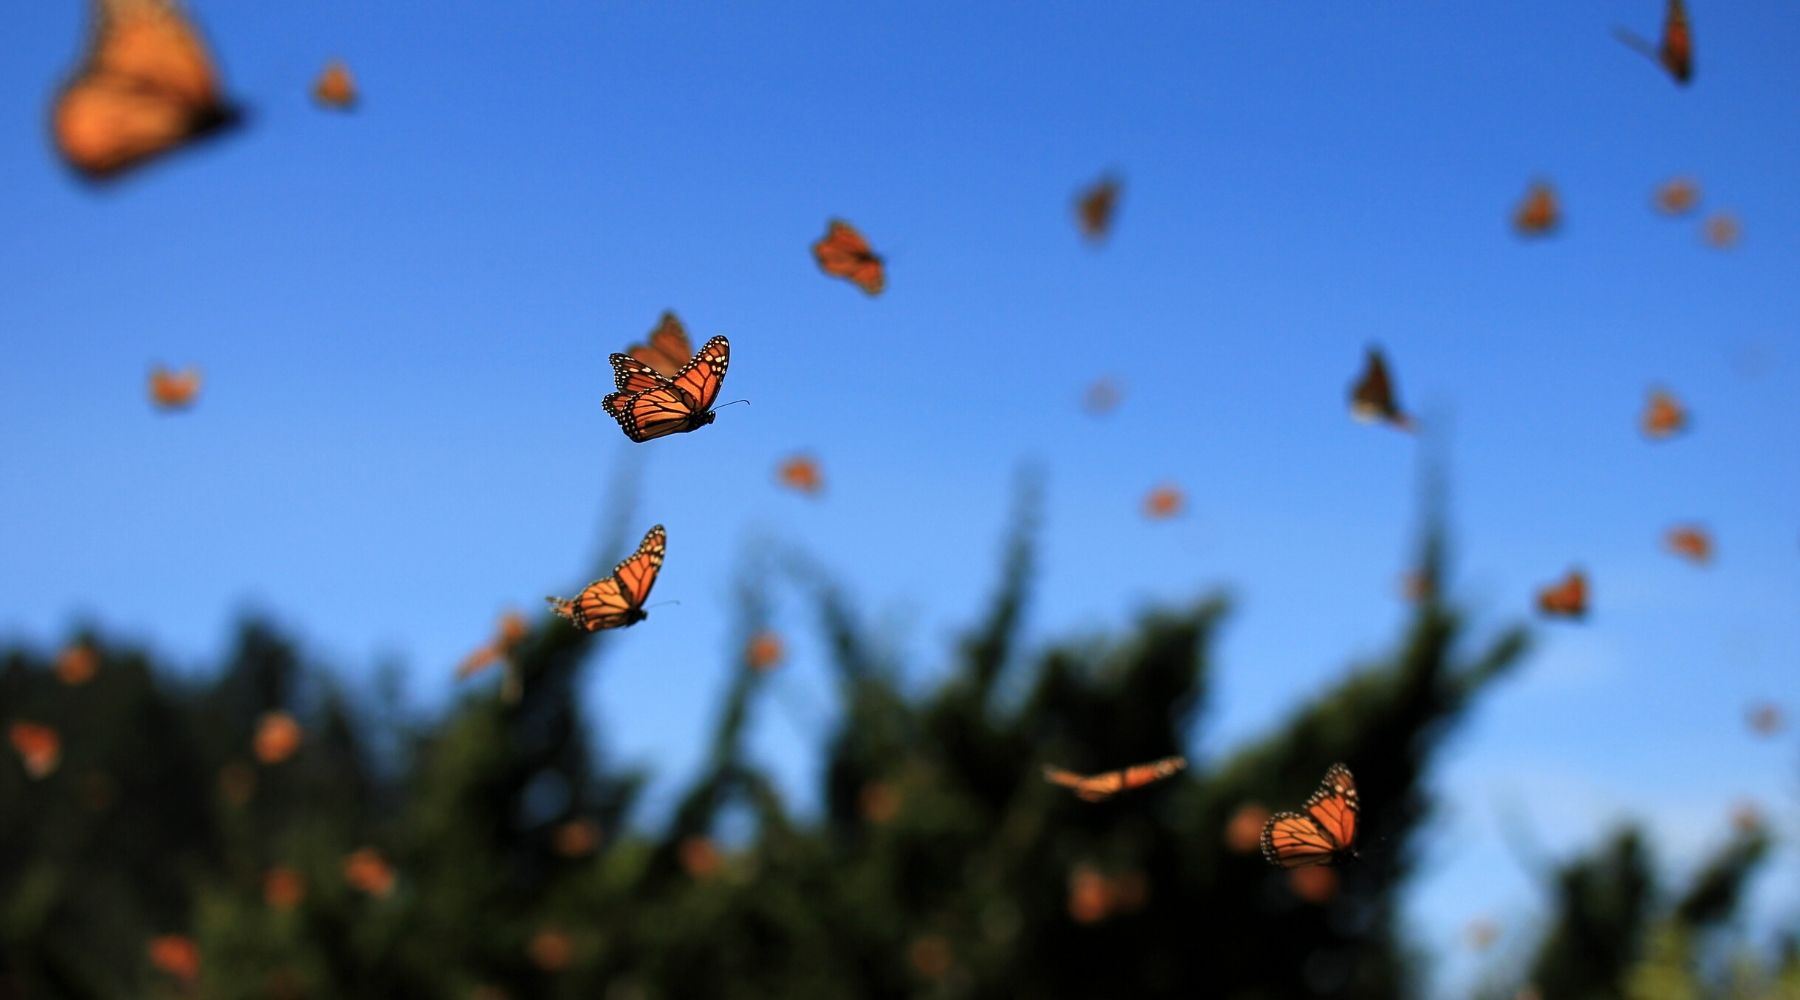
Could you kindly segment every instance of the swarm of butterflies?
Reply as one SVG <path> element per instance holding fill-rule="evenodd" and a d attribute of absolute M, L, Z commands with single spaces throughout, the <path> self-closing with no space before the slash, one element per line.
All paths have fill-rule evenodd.
<path fill-rule="evenodd" d="M 203 38 L 176 0 L 92 0 L 92 38 L 79 69 L 53 99 L 49 123 L 55 147 L 66 163 L 87 181 L 108 181 L 167 153 L 231 130 L 242 115 L 224 94 Z M 728 338 L 716 335 L 695 351 L 678 317 L 668 311 L 645 340 L 609 357 L 616 385 L 601 403 L 629 440 L 642 443 L 712 425 L 731 354 Z M 1289 869 L 1337 864 L 1354 857 L 1359 805 L 1355 781 L 1345 764 L 1333 764 L 1299 811 L 1274 812 L 1261 827 L 1260 849 L 1270 864 Z M 648 618 L 644 608 L 666 555 L 666 530 L 659 523 L 648 530 L 633 553 L 572 598 L 547 598 L 551 612 L 587 632 L 628 627 Z M 876 297 L 886 289 L 885 263 L 857 227 L 834 217 L 811 249 L 819 270 Z M 1092 803 L 1169 778 L 1187 767 L 1184 757 L 1170 757 L 1095 775 L 1045 766 L 1045 779 Z M 1401 406 L 1385 355 L 1372 345 L 1349 395 L 1352 416 L 1411 432 L 1417 423 Z M 1646 55 L 1682 87 L 1693 79 L 1693 44 L 1684 0 L 1667 0 L 1660 41 L 1653 44 L 1621 28 L 1619 40 Z M 1077 196 L 1074 207 L 1079 233 L 1096 244 L 1109 235 L 1123 186 L 1116 176 L 1107 174 Z M 1556 233 L 1564 221 L 1560 199 L 1550 181 L 1533 181 L 1511 218 L 1519 235 L 1538 239 Z M 7 735 L 33 777 L 56 768 L 60 745 L 54 730 L 30 722 L 13 722 Z M 1536 605 L 1543 615 L 1579 619 L 1587 614 L 1589 582 L 1580 566 L 1538 592 Z M 198 368 L 175 371 L 158 366 L 149 375 L 149 396 L 159 410 L 178 411 L 192 407 L 202 384 Z M 1686 430 L 1690 418 L 1680 401 L 1665 388 L 1652 389 L 1640 424 L 1646 437 L 1658 441 Z M 349 67 L 333 59 L 315 80 L 310 94 L 322 108 L 348 112 L 360 101 Z M 524 618 L 515 612 L 503 619 L 498 634 L 458 667 L 461 677 L 506 659 L 525 634 Z M 1672 218 L 1694 212 L 1702 198 L 1696 181 L 1680 176 L 1656 188 L 1651 204 Z M 1704 527 L 1686 523 L 1669 529 L 1664 542 L 1671 552 L 1702 565 L 1710 560 L 1714 543 Z M 817 459 L 799 453 L 777 467 L 778 484 L 814 497 L 824 488 Z M 264 728 L 262 753 L 284 757 L 301 738 L 291 719 L 272 719 Z M 1181 490 L 1165 483 L 1146 495 L 1143 514 L 1152 519 L 1174 518 L 1185 504 Z M 1096 415 L 1118 407 L 1124 391 L 1116 380 L 1105 376 L 1089 387 L 1083 406 Z M 1703 222 L 1702 237 L 1715 247 L 1730 247 L 1742 232 L 1735 217 L 1719 213 Z M 761 670 L 780 660 L 779 640 L 760 635 L 748 658 Z M 1762 705 L 1750 717 L 1759 733 L 1780 728 L 1778 709 Z M 1433 581 L 1413 579 L 1406 590 L 1420 600 L 1431 595 Z M 82 683 L 80 664 L 72 659 L 66 682 Z"/>

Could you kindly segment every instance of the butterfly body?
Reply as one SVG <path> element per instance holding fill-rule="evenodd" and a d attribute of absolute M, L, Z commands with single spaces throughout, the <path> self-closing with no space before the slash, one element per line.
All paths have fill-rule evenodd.
<path fill-rule="evenodd" d="M 603 406 L 630 439 L 639 443 L 672 434 L 690 432 L 715 421 L 713 408 L 729 365 L 730 350 L 727 338 L 716 335 L 672 376 L 665 376 L 649 364 L 629 354 L 613 354 L 610 358 L 617 390 L 603 399 Z"/>
<path fill-rule="evenodd" d="M 1265 859 L 1275 866 L 1289 869 L 1340 864 L 1359 855 L 1354 848 L 1360 808 L 1355 782 L 1348 768 L 1339 762 L 1328 769 L 1320 786 L 1306 799 L 1300 812 L 1284 811 L 1272 814 L 1263 829 L 1260 843 Z"/>
<path fill-rule="evenodd" d="M 634 553 L 616 566 L 611 574 L 590 584 L 573 599 L 546 598 L 553 613 L 568 619 L 578 628 L 589 632 L 630 626 L 648 618 L 642 606 L 655 582 L 666 552 L 666 531 L 660 523 L 649 530 Z"/>

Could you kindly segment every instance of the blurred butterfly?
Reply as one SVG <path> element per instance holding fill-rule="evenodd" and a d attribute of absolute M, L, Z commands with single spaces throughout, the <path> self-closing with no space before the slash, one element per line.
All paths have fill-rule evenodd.
<path fill-rule="evenodd" d="M 1711 535 L 1704 528 L 1693 525 L 1671 527 L 1665 535 L 1665 544 L 1669 550 L 1698 564 L 1705 564 L 1711 561 L 1713 550 L 1713 541 Z"/>
<path fill-rule="evenodd" d="M 458 680 L 465 679 L 507 658 L 511 653 L 525 638 L 528 632 L 528 624 L 524 616 L 516 611 L 508 611 L 502 615 L 494 638 L 472 652 L 458 665 L 455 675 Z"/>
<path fill-rule="evenodd" d="M 1415 427 L 1412 419 L 1400 409 L 1392 382 L 1383 355 L 1378 347 L 1367 347 L 1364 370 L 1352 386 L 1350 396 L 1350 410 L 1353 417 L 1362 422 L 1380 421 L 1403 430 L 1411 430 Z"/>
<path fill-rule="evenodd" d="M 1155 520 L 1172 518 L 1181 512 L 1185 501 L 1185 496 L 1179 488 L 1171 485 L 1162 485 L 1151 490 L 1144 499 L 1143 508 L 1146 517 Z"/>
<path fill-rule="evenodd" d="M 1703 240 L 1714 249 L 1728 249 L 1736 245 L 1742 237 L 1742 227 L 1736 217 L 1727 213 L 1716 213 L 1705 220 L 1702 227 Z"/>
<path fill-rule="evenodd" d="M 346 857 L 342 865 L 342 873 L 347 884 L 361 892 L 376 898 L 385 898 L 391 894 L 397 880 L 397 873 L 379 851 L 371 847 L 361 847 Z"/>
<path fill-rule="evenodd" d="M 1551 234 L 1561 225 L 1561 214 L 1559 201 L 1553 187 L 1548 182 L 1536 182 L 1529 187 L 1526 194 L 1515 210 L 1513 219 L 1515 231 L 1525 236 L 1543 236 Z"/>
<path fill-rule="evenodd" d="M 869 295 L 878 295 L 886 287 L 883 259 L 872 251 L 869 243 L 857 229 L 842 220 L 833 219 L 828 222 L 828 232 L 811 247 L 821 271 L 830 276 L 843 278 L 856 285 Z"/>
<path fill-rule="evenodd" d="M 184 981 L 192 981 L 198 976 L 200 969 L 200 954 L 197 944 L 188 936 L 171 934 L 154 937 L 147 944 L 146 953 L 151 965 L 163 973 Z"/>
<path fill-rule="evenodd" d="M 1685 85 L 1692 79 L 1693 59 L 1691 31 L 1683 0 L 1667 0 L 1660 44 L 1655 46 L 1634 33 L 1622 28 L 1615 29 L 1615 35 L 1629 47 L 1647 56 L 1662 66 L 1678 84 Z"/>
<path fill-rule="evenodd" d="M 27 775 L 34 780 L 44 778 L 54 772 L 60 763 L 61 741 L 58 731 L 49 725 L 20 720 L 12 722 L 8 727 L 8 739 L 20 759 Z"/>
<path fill-rule="evenodd" d="M 632 344 L 625 353 L 665 377 L 674 377 L 694 352 L 684 326 L 673 311 L 666 310 L 644 342 Z"/>
<path fill-rule="evenodd" d="M 1100 242 L 1109 234 L 1120 191 L 1120 183 L 1114 178 L 1107 175 L 1082 192 L 1076 202 L 1077 220 L 1083 236 L 1092 242 Z"/>
<path fill-rule="evenodd" d="M 221 96 L 214 65 L 198 33 L 175 0 L 91 0 L 92 38 L 81 67 L 55 98 L 50 114 L 53 140 L 65 162 L 91 180 L 113 177 L 158 155 L 233 124 L 238 114 Z"/>
<path fill-rule="evenodd" d="M 1169 777 L 1185 768 L 1187 763 L 1184 757 L 1172 756 L 1150 762 L 1094 775 L 1086 775 L 1046 765 L 1043 769 L 1044 776 L 1049 782 L 1072 789 L 1079 798 L 1089 802 L 1103 801 L 1123 791 L 1132 790 Z"/>
<path fill-rule="evenodd" d="M 1780 707 L 1772 703 L 1764 702 L 1751 707 L 1746 714 L 1747 725 L 1759 735 L 1772 735 L 1780 731 L 1785 725 L 1784 715 Z"/>
<path fill-rule="evenodd" d="M 1537 595 L 1537 606 L 1540 613 L 1548 617 L 1561 617 L 1579 619 L 1586 616 L 1588 605 L 1588 585 L 1585 573 L 1578 568 L 1570 570 L 1560 582 L 1541 588 Z"/>
<path fill-rule="evenodd" d="M 357 103 L 358 93 L 354 80 L 346 64 L 339 60 L 332 60 L 325 67 L 316 81 L 312 93 L 314 100 L 322 106 L 339 110 L 350 110 Z"/>
<path fill-rule="evenodd" d="M 1690 178 L 1676 177 L 1662 184 L 1656 189 L 1653 199 L 1653 204 L 1657 211 L 1665 215 L 1674 216 L 1684 215 L 1694 210 L 1699 204 L 1701 194 L 1697 183 Z"/>
<path fill-rule="evenodd" d="M 784 646 L 780 637 L 772 631 L 762 630 L 751 637 L 746 646 L 745 658 L 751 670 L 758 672 L 766 672 L 778 665 L 784 657 Z"/>
<path fill-rule="evenodd" d="M 1687 410 L 1670 392 L 1659 388 L 1652 390 L 1641 418 L 1641 429 L 1646 436 L 1654 440 L 1666 439 L 1687 428 L 1689 419 Z"/>
<path fill-rule="evenodd" d="M 201 375 L 198 369 L 191 367 L 178 372 L 169 370 L 159 365 L 152 369 L 149 378 L 149 393 L 152 403 L 158 408 L 165 411 L 185 410 L 193 404 L 201 385 Z"/>
<path fill-rule="evenodd" d="M 253 751 L 258 761 L 265 765 L 274 765 L 289 759 L 298 749 L 304 737 L 302 728 L 292 715 L 284 711 L 275 710 L 264 713 L 259 717 L 253 738 Z"/>
<path fill-rule="evenodd" d="M 1083 407 L 1087 412 L 1098 415 L 1109 412 L 1117 407 L 1122 400 L 1123 390 L 1119 382 L 1110 376 L 1103 376 L 1090 384 L 1085 391 L 1083 398 Z"/>
<path fill-rule="evenodd" d="M 1288 869 L 1324 865 L 1334 865 L 1356 855 L 1353 844 L 1356 836 L 1359 801 L 1353 777 L 1345 765 L 1337 762 L 1328 769 L 1320 786 L 1304 802 L 1302 812 L 1282 811 L 1272 815 L 1263 829 L 1261 839 L 1262 854 L 1271 864 Z"/>
<path fill-rule="evenodd" d="M 784 487 L 809 495 L 818 495 L 823 489 L 822 473 L 817 460 L 806 455 L 796 455 L 782 462 L 777 470 L 777 481 Z"/>
<path fill-rule="evenodd" d="M 648 617 L 642 607 L 654 584 L 666 552 L 666 533 L 662 525 L 658 524 L 649 529 L 635 552 L 616 566 L 610 575 L 591 583 L 574 599 L 546 598 L 553 613 L 572 621 L 576 627 L 589 632 L 632 625 Z"/>
<path fill-rule="evenodd" d="M 666 377 L 631 355 L 613 354 L 610 358 L 618 391 L 604 397 L 603 406 L 618 422 L 626 435 L 634 441 L 643 442 L 671 434 L 693 431 L 714 421 L 714 406 L 729 364 L 730 344 L 725 336 L 714 336 L 672 376 Z"/>
<path fill-rule="evenodd" d="M 99 667 L 99 653 L 90 643 L 78 641 L 65 648 L 59 655 L 53 670 L 60 682 L 70 686 L 82 685 L 93 679 Z"/>

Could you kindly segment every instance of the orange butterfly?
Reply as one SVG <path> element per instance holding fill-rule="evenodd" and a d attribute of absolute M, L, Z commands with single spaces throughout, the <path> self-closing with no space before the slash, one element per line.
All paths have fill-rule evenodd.
<path fill-rule="evenodd" d="M 1691 80 L 1693 69 L 1693 47 L 1690 28 L 1683 0 L 1667 0 L 1660 45 L 1654 47 L 1639 36 L 1624 29 L 1615 29 L 1616 36 L 1629 47 L 1649 57 L 1661 65 L 1679 85 L 1685 85 Z"/>
<path fill-rule="evenodd" d="M 1685 407 L 1670 393 L 1662 389 L 1652 389 L 1645 410 L 1641 418 L 1641 429 L 1646 436 L 1654 440 L 1665 439 L 1687 428 L 1689 418 Z"/>
<path fill-rule="evenodd" d="M 555 828 L 552 837 L 552 847 L 559 856 L 569 859 L 577 859 L 591 854 L 598 846 L 601 836 L 600 826 L 595 820 L 583 817 L 566 821 Z"/>
<path fill-rule="evenodd" d="M 253 740 L 253 752 L 260 763 L 267 765 L 278 764 L 290 758 L 298 749 L 303 739 L 303 730 L 297 721 L 287 712 L 277 710 L 263 713 L 258 720 Z"/>
<path fill-rule="evenodd" d="M 1412 419 L 1400 409 L 1397 398 L 1383 355 L 1379 348 L 1372 346 L 1367 348 L 1364 371 L 1350 389 L 1350 409 L 1353 417 L 1364 422 L 1382 421 L 1402 430 L 1411 430 L 1415 427 Z"/>
<path fill-rule="evenodd" d="M 192 981 L 199 975 L 201 958 L 197 944 L 188 936 L 171 934 L 154 937 L 147 945 L 147 955 L 151 964 L 160 971 L 183 981 Z"/>
<path fill-rule="evenodd" d="M 509 611 L 502 615 L 495 638 L 472 652 L 457 666 L 455 677 L 460 681 L 506 658 L 525 638 L 528 632 L 528 624 L 524 616 L 516 611 Z"/>
<path fill-rule="evenodd" d="M 1569 571 L 1561 582 L 1541 588 L 1536 596 L 1539 612 L 1548 617 L 1562 617 L 1578 619 L 1585 617 L 1588 607 L 1588 585 L 1585 573 L 1577 568 Z"/>
<path fill-rule="evenodd" d="M 862 234 L 851 225 L 839 219 L 831 219 L 829 223 L 827 233 L 811 247 L 821 271 L 828 275 L 847 279 L 871 296 L 878 295 L 885 288 L 885 275 L 883 258 L 875 254 Z"/>
<path fill-rule="evenodd" d="M 1704 528 L 1693 525 L 1672 527 L 1665 535 L 1665 543 L 1671 551 L 1696 563 L 1703 564 L 1710 562 L 1713 552 L 1713 541 L 1711 535 Z"/>
<path fill-rule="evenodd" d="M 332 60 L 323 70 L 315 83 L 312 93 L 314 100 L 323 106 L 340 110 L 350 110 L 358 101 L 358 92 L 353 78 L 346 64 L 339 60 Z"/>
<path fill-rule="evenodd" d="M 1123 791 L 1131 790 L 1169 777 L 1185 768 L 1187 763 L 1184 757 L 1174 756 L 1095 775 L 1085 775 L 1046 765 L 1043 769 L 1044 777 L 1052 783 L 1072 789 L 1078 797 L 1089 802 L 1103 801 Z"/>
<path fill-rule="evenodd" d="M 54 670 L 59 681 L 70 686 L 82 685 L 93 679 L 99 667 L 99 654 L 92 646 L 85 642 L 76 642 L 64 649 L 58 656 Z"/>
<path fill-rule="evenodd" d="M 1690 178 L 1676 177 L 1659 186 L 1654 194 L 1653 205 L 1660 213 L 1672 216 L 1683 215 L 1695 209 L 1699 204 L 1701 193 L 1697 183 Z"/>
<path fill-rule="evenodd" d="M 1109 234 L 1120 190 L 1119 181 L 1107 175 L 1081 193 L 1076 202 L 1077 219 L 1083 235 L 1091 241 L 1099 242 Z"/>
<path fill-rule="evenodd" d="M 1337 762 L 1328 769 L 1320 786 L 1305 801 L 1302 812 L 1281 811 L 1271 815 L 1261 834 L 1261 852 L 1271 864 L 1288 869 L 1340 863 L 1356 854 L 1353 846 L 1356 834 L 1359 800 L 1353 777 L 1345 765 Z"/>
<path fill-rule="evenodd" d="M 527 954 L 533 965 L 543 972 L 552 973 L 565 969 L 571 962 L 574 950 L 573 942 L 568 933 L 554 928 L 540 928 L 533 936 L 527 946 Z"/>
<path fill-rule="evenodd" d="M 799 455 L 788 459 L 778 467 L 777 476 L 780 485 L 810 495 L 816 495 L 823 491 L 822 475 L 817 461 L 809 456 Z"/>
<path fill-rule="evenodd" d="M 657 325 L 646 338 L 645 342 L 632 344 L 625 353 L 665 377 L 673 378 L 680 370 L 694 352 L 684 326 L 673 311 L 665 310 Z"/>
<path fill-rule="evenodd" d="M 749 667 L 756 672 L 765 672 L 772 669 L 780 663 L 784 656 L 785 650 L 781 638 L 774 632 L 763 630 L 752 636 L 746 647 L 746 659 Z"/>
<path fill-rule="evenodd" d="M 278 865 L 266 871 L 263 883 L 264 902 L 271 908 L 280 911 L 291 911 L 304 900 L 306 889 L 304 878 L 295 868 Z"/>
<path fill-rule="evenodd" d="M 1561 224 L 1561 212 L 1558 198 L 1552 186 L 1546 182 L 1537 182 L 1532 184 L 1514 213 L 1514 229 L 1523 236 L 1542 236 L 1552 234 Z"/>
<path fill-rule="evenodd" d="M 665 377 L 650 366 L 624 353 L 609 356 L 618 390 L 603 398 L 603 405 L 632 441 L 643 442 L 671 434 L 693 431 L 714 421 L 713 408 L 729 364 L 730 348 L 726 337 L 714 336 L 671 377 Z"/>
<path fill-rule="evenodd" d="M 1180 489 L 1171 485 L 1163 485 L 1152 489 L 1145 499 L 1143 505 L 1145 517 L 1155 520 L 1167 519 L 1178 515 L 1184 506 L 1185 496 Z"/>
<path fill-rule="evenodd" d="M 648 596 L 663 562 L 666 549 L 666 533 L 662 525 L 658 524 L 649 529 L 635 552 L 616 566 L 611 575 L 591 583 L 574 599 L 546 598 L 554 614 L 571 620 L 576 627 L 590 632 L 628 626 L 647 618 L 642 606 Z"/>
<path fill-rule="evenodd" d="M 113 177 L 149 159 L 232 124 L 238 115 L 220 96 L 216 72 L 198 33 L 175 0 L 92 0 L 93 37 L 81 68 L 56 97 L 51 110 L 51 128 L 55 145 L 67 163 L 89 179 Z"/>
<path fill-rule="evenodd" d="M 149 379 L 149 393 L 154 406 L 165 411 L 185 410 L 193 404 L 201 385 L 201 375 L 198 369 L 190 367 L 179 372 L 171 371 L 159 365 L 152 369 Z"/>
<path fill-rule="evenodd" d="M 342 872 L 346 883 L 355 889 L 373 897 L 384 898 L 391 894 L 397 879 L 396 873 L 380 852 L 371 847 L 361 847 L 346 857 L 342 865 Z"/>
<path fill-rule="evenodd" d="M 1716 213 L 1705 220 L 1702 231 L 1703 237 L 1706 243 L 1716 249 L 1727 249 L 1737 244 L 1741 238 L 1742 228 L 1736 217 L 1728 213 Z"/>
<path fill-rule="evenodd" d="M 13 721 L 8 728 L 8 738 L 19 757 L 27 775 L 34 780 L 42 779 L 54 772 L 60 763 L 61 745 L 60 735 L 55 728 L 47 725 L 25 721 Z"/>

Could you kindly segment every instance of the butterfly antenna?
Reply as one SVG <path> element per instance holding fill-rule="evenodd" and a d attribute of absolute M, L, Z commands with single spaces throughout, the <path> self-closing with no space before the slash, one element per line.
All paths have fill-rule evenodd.
<path fill-rule="evenodd" d="M 675 605 L 679 606 L 679 600 L 669 600 L 661 601 L 654 604 L 645 606 L 643 610 L 648 610 L 667 605 Z"/>
<path fill-rule="evenodd" d="M 1614 28 L 1614 36 L 1628 47 L 1659 63 L 1661 59 L 1660 53 L 1656 47 L 1642 37 L 1624 28 Z"/>
<path fill-rule="evenodd" d="M 714 410 L 722 408 L 725 406 L 734 405 L 738 403 L 742 403 L 747 405 L 751 402 L 746 399 L 740 399 L 714 407 Z"/>

